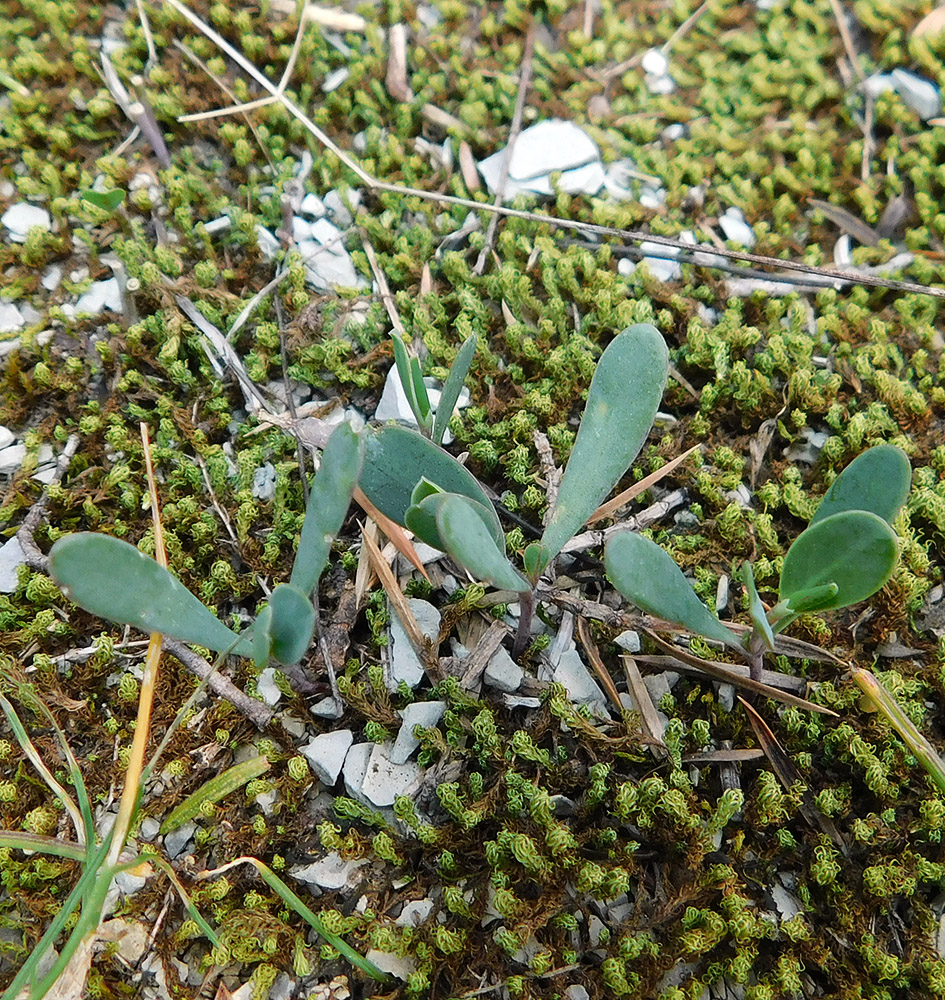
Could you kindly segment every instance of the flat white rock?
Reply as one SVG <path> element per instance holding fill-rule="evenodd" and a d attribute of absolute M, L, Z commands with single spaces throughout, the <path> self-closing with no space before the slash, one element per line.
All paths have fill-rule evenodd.
<path fill-rule="evenodd" d="M 574 123 L 558 119 L 550 119 L 536 124 L 522 131 L 517 138 L 511 151 L 505 195 L 510 198 L 523 191 L 551 196 L 554 192 L 551 182 L 551 173 L 561 172 L 559 186 L 561 190 L 570 193 L 596 194 L 604 183 L 605 175 L 598 146 L 586 132 Z M 505 154 L 504 148 L 479 163 L 478 168 L 491 193 L 497 193 Z"/>
<path fill-rule="evenodd" d="M 58 265 L 53 264 L 47 269 L 41 281 L 42 286 L 49 291 L 55 291 L 58 287 L 61 281 L 63 273 L 62 268 Z"/>
<path fill-rule="evenodd" d="M 376 949 L 369 949 L 365 957 L 382 971 L 405 981 L 416 971 L 416 964 L 413 958 L 407 957 L 401 957 L 393 953 L 384 952 Z"/>
<path fill-rule="evenodd" d="M 308 865 L 293 869 L 290 873 L 296 880 L 321 887 L 328 890 L 336 890 L 352 886 L 356 881 L 357 870 L 368 863 L 367 859 L 344 861 L 337 852 L 331 852 L 323 858 Z"/>
<path fill-rule="evenodd" d="M 363 797 L 369 801 L 372 806 L 381 807 L 393 806 L 396 795 L 404 795 L 410 786 L 419 778 L 421 771 L 420 766 L 413 762 L 395 764 L 389 758 L 390 744 L 374 746 L 369 759 L 360 791 Z"/>
<path fill-rule="evenodd" d="M 169 858 L 174 859 L 182 853 L 188 844 L 196 829 L 196 824 L 191 819 L 176 829 L 166 834 L 164 838 L 164 848 Z"/>
<path fill-rule="evenodd" d="M 362 794 L 361 789 L 375 744 L 367 742 L 352 745 L 347 754 L 343 765 L 342 772 L 345 790 L 349 796 L 364 805 L 372 806 L 371 802 Z"/>
<path fill-rule="evenodd" d="M 641 67 L 645 73 L 660 76 L 664 75 L 668 72 L 669 66 L 669 60 L 661 48 L 650 48 L 644 54 L 641 61 Z"/>
<path fill-rule="evenodd" d="M 257 692 L 263 701 L 270 706 L 276 706 L 282 697 L 282 692 L 276 682 L 276 672 L 274 668 L 267 667 L 260 674 L 256 681 Z"/>
<path fill-rule="evenodd" d="M 14 444 L 0 450 L 0 474 L 10 474 L 14 473 L 19 469 L 26 457 L 26 448 L 24 444 Z"/>
<path fill-rule="evenodd" d="M 892 74 L 882 73 L 876 73 L 866 78 L 860 83 L 859 87 L 866 95 L 874 100 L 884 92 L 897 90 Z"/>
<path fill-rule="evenodd" d="M 319 781 L 329 787 L 335 784 L 341 771 L 347 754 L 353 743 L 353 733 L 349 728 L 322 734 L 316 737 L 306 746 L 301 748 L 301 752 L 308 760 Z"/>
<path fill-rule="evenodd" d="M 614 640 L 615 644 L 627 652 L 632 654 L 640 652 L 642 647 L 639 633 L 632 630 L 628 630 L 619 634 Z"/>
<path fill-rule="evenodd" d="M 524 678 L 524 671 L 512 658 L 504 647 L 500 647 L 489 660 L 483 676 L 485 683 L 494 688 L 505 693 L 512 693 L 519 688 Z"/>
<path fill-rule="evenodd" d="M 604 694 L 584 664 L 575 648 L 565 649 L 553 670 L 553 681 L 562 684 L 566 689 L 571 700 L 576 703 L 581 704 L 605 703 Z"/>
<path fill-rule="evenodd" d="M 719 224 L 727 240 L 741 244 L 750 249 L 755 244 L 756 239 L 751 228 L 747 223 L 743 214 L 740 209 L 730 206 L 719 218 Z"/>
<path fill-rule="evenodd" d="M 305 214 L 315 218 L 321 217 L 325 215 L 327 210 L 325 204 L 315 193 L 310 193 L 305 195 L 301 203 L 299 210 Z"/>
<path fill-rule="evenodd" d="M 41 207 L 24 202 L 19 202 L 9 207 L 0 218 L 0 222 L 9 230 L 10 239 L 14 242 L 21 243 L 25 241 L 30 229 L 38 227 L 46 231 L 51 230 L 52 222 L 49 212 Z"/>
<path fill-rule="evenodd" d="M 76 315 L 84 314 L 98 315 L 106 309 L 117 312 L 121 311 L 122 305 L 120 289 L 116 277 L 100 281 L 93 282 L 87 291 L 80 296 L 74 307 Z"/>
<path fill-rule="evenodd" d="M 25 324 L 25 319 L 21 312 L 15 304 L 7 302 L 0 302 L 0 333 L 14 332 L 21 329 Z"/>
<path fill-rule="evenodd" d="M 659 96 L 666 95 L 674 92 L 676 88 L 675 80 L 668 74 L 651 75 L 649 74 L 644 77 L 645 85 L 650 93 Z"/>
<path fill-rule="evenodd" d="M 397 737 L 389 753 L 389 759 L 392 764 L 399 765 L 406 763 L 413 751 L 420 745 L 420 741 L 413 734 L 414 727 L 418 725 L 425 728 L 434 726 L 439 722 L 446 710 L 446 703 L 442 701 L 428 701 L 426 702 L 414 702 L 404 708 L 400 714 L 403 720 Z"/>
<path fill-rule="evenodd" d="M 394 921 L 395 925 L 400 926 L 415 927 L 421 925 L 429 917 L 434 905 L 434 900 L 427 898 L 408 902 L 404 906 L 400 914 Z"/>
<path fill-rule="evenodd" d="M 15 435 L 10 429 L 3 425 L 0 425 L 0 450 L 4 449 L 15 442 Z"/>
<path fill-rule="evenodd" d="M 16 536 L 12 536 L 0 548 L 0 593 L 13 593 L 16 589 L 18 578 L 18 568 L 25 563 L 25 555 Z"/>
<path fill-rule="evenodd" d="M 892 71 L 891 76 L 896 90 L 903 102 L 918 114 L 921 119 L 926 120 L 938 116 L 941 112 L 941 97 L 938 87 L 929 80 L 909 71 L 898 68 Z"/>
<path fill-rule="evenodd" d="M 374 417 L 377 421 L 397 420 L 417 427 L 416 418 L 411 408 L 396 365 L 392 365 L 388 372 L 381 398 L 376 409 Z M 424 377 L 423 382 L 426 388 L 432 411 L 436 414 L 442 394 L 438 381 L 430 377 Z M 454 413 L 468 406 L 471 401 L 469 390 L 463 386 L 454 409 Z M 452 435 L 447 431 L 442 442 L 447 445 L 452 442 Z"/>
<path fill-rule="evenodd" d="M 417 687 L 425 675 L 422 663 L 412 646 L 393 606 L 389 604 L 391 645 L 389 661 L 386 666 L 386 677 L 388 689 L 395 692 L 402 680 L 412 689 Z M 441 614 L 431 603 L 415 598 L 407 598 L 407 603 L 416 619 L 422 633 L 434 641 L 439 633 Z"/>

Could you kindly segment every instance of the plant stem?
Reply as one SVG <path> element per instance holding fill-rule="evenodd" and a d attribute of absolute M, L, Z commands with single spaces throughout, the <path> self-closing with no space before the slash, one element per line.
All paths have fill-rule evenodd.
<path fill-rule="evenodd" d="M 520 592 L 520 615 L 512 652 L 513 658 L 517 659 L 525 652 L 531 638 L 532 630 L 532 623 L 536 602 L 536 597 L 534 589 Z"/>

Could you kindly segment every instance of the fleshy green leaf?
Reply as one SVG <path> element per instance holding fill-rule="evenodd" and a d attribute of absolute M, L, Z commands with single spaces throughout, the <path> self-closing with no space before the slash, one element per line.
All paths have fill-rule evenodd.
<path fill-rule="evenodd" d="M 478 579 L 489 582 L 498 588 L 521 592 L 531 589 L 529 583 L 512 566 L 493 538 L 476 507 L 464 496 L 446 494 L 441 497 L 430 497 L 423 503 L 437 503 L 436 518 L 438 531 L 445 544 L 446 550 L 456 561 Z"/>
<path fill-rule="evenodd" d="M 430 424 L 431 406 L 427 390 L 424 384 L 419 360 L 414 357 L 410 357 L 410 371 L 413 393 L 418 405 L 418 424 L 427 430 Z"/>
<path fill-rule="evenodd" d="M 271 629 L 273 613 L 270 605 L 266 604 L 259 608 L 256 618 L 245 634 L 252 644 L 252 658 L 256 666 L 261 669 L 266 666 L 270 658 L 272 645 Z"/>
<path fill-rule="evenodd" d="M 414 488 L 425 477 L 446 492 L 461 494 L 481 504 L 488 512 L 491 535 L 497 546 L 504 544 L 504 535 L 493 506 L 474 477 L 448 453 L 415 431 L 392 424 L 380 428 L 367 437 L 360 486 L 370 501 L 390 519 L 403 526 Z"/>
<path fill-rule="evenodd" d="M 645 612 L 682 626 L 692 632 L 734 647 L 743 648 L 739 637 L 725 627 L 696 595 L 691 585 L 673 559 L 655 542 L 639 534 L 628 531 L 614 535 L 605 546 L 605 564 L 607 577 L 621 594 Z"/>
<path fill-rule="evenodd" d="M 417 505 L 429 496 L 443 493 L 439 486 L 423 476 L 417 483 L 411 493 L 411 506 Z"/>
<path fill-rule="evenodd" d="M 81 192 L 81 199 L 98 208 L 109 213 L 115 212 L 125 199 L 125 191 L 120 189 L 113 189 L 103 192 L 88 189 Z"/>
<path fill-rule="evenodd" d="M 350 505 L 351 496 L 360 473 L 363 452 L 361 436 L 344 422 L 332 434 L 323 452 L 320 468 L 314 479 L 309 498 L 299 544 L 290 579 L 291 584 L 306 595 L 311 593 L 326 565 L 331 545 L 341 527 Z"/>
<path fill-rule="evenodd" d="M 902 450 L 894 446 L 884 444 L 868 449 L 846 466 L 828 490 L 810 522 L 812 526 L 840 512 L 857 510 L 871 512 L 891 524 L 908 496 L 911 484 L 911 467 L 907 456 Z"/>
<path fill-rule="evenodd" d="M 305 654 L 311 644 L 315 626 L 315 610 L 307 595 L 290 584 L 280 584 L 273 589 L 269 602 L 272 615 L 269 630 L 271 638 L 271 652 L 274 659 L 283 664 L 294 664 L 299 662 Z"/>
<path fill-rule="evenodd" d="M 818 610 L 828 607 L 835 598 L 839 590 L 839 586 L 834 582 L 792 593 L 784 603 L 791 613 L 804 613 Z"/>
<path fill-rule="evenodd" d="M 886 582 L 894 570 L 898 556 L 898 543 L 894 533 L 887 522 L 876 514 L 860 510 L 853 510 L 834 514 L 808 527 L 794 542 L 784 559 L 780 582 L 780 598 L 793 604 L 794 597 L 802 592 L 833 583 L 838 587 L 835 596 L 819 606 L 818 610 L 836 609 L 857 603 L 877 592 Z"/>
<path fill-rule="evenodd" d="M 419 363 L 408 354 L 406 346 L 398 333 L 394 332 L 392 338 L 397 373 L 410 407 L 419 426 L 426 427 L 428 422 L 430 407 L 427 391 L 420 376 Z M 416 364 L 416 373 L 413 369 Z"/>
<path fill-rule="evenodd" d="M 757 591 L 752 568 L 750 562 L 744 561 L 742 573 L 742 580 L 745 586 L 749 602 L 749 613 L 755 628 L 761 635 L 767 649 L 774 651 L 774 635 L 765 610 Z"/>
<path fill-rule="evenodd" d="M 415 503 L 408 509 L 405 520 L 407 528 L 422 541 L 443 551 L 449 551 L 446 541 L 441 537 L 437 517 L 437 513 L 446 498 L 460 495 L 440 492 L 428 493 L 422 497 L 419 503 Z M 469 509 L 477 514 L 490 534 L 490 540 L 495 547 L 496 543 L 491 534 L 489 512 L 480 504 L 463 496 L 463 498 L 469 505 Z M 499 550 L 504 556 L 505 550 L 505 540 L 503 535 Z"/>
<path fill-rule="evenodd" d="M 218 652 L 231 651 L 239 655 L 252 655 L 252 645 L 224 625 L 179 581 L 153 559 L 125 541 L 99 533 L 76 533 L 60 539 L 54 544 L 49 557 L 49 573 L 67 598 L 94 615 L 115 622 L 132 626 L 145 632 L 155 632 L 190 643 L 201 645 Z"/>
<path fill-rule="evenodd" d="M 441 444 L 475 354 L 478 338 L 475 333 L 470 335 L 461 347 L 452 365 L 442 390 L 434 421 L 432 439 L 436 444 Z"/>
<path fill-rule="evenodd" d="M 539 572 L 547 566 L 570 538 L 574 536 L 625 473 L 639 452 L 651 427 L 664 390 L 668 372 L 668 350 L 661 334 L 651 324 L 637 324 L 620 333 L 602 354 L 593 377 L 577 437 L 563 477 L 555 506 L 542 537 Z"/>

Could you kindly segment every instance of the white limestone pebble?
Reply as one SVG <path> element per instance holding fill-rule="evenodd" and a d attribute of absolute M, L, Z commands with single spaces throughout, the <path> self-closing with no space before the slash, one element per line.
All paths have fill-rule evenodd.
<path fill-rule="evenodd" d="M 369 759 L 360 791 L 363 797 L 367 799 L 372 806 L 379 807 L 393 806 L 396 796 L 405 794 L 410 787 L 419 778 L 421 769 L 414 761 L 396 765 L 389 758 L 390 744 L 374 746 Z"/>
<path fill-rule="evenodd" d="M 196 825 L 193 820 L 189 820 L 176 829 L 166 834 L 164 838 L 164 848 L 169 858 L 174 859 L 182 853 L 193 836 L 196 829 Z"/>
<path fill-rule="evenodd" d="M 668 71 L 669 67 L 669 61 L 665 53 L 659 48 L 650 48 L 644 54 L 641 61 L 641 67 L 645 73 L 657 76 L 665 75 Z"/>
<path fill-rule="evenodd" d="M 642 647 L 640 637 L 638 632 L 632 630 L 628 630 L 619 634 L 614 640 L 615 644 L 627 652 L 632 654 L 639 653 Z"/>
<path fill-rule="evenodd" d="M 361 790 L 367 770 L 369 761 L 375 745 L 370 742 L 363 742 L 351 746 L 345 758 L 342 770 L 342 775 L 346 792 L 352 798 L 364 805 L 371 805 L 370 801 L 363 795 Z"/>
<path fill-rule="evenodd" d="M 344 861 L 337 852 L 331 852 L 323 858 L 307 865 L 293 869 L 289 872 L 296 880 L 330 890 L 336 890 L 352 886 L 356 880 L 358 869 L 367 864 L 367 859 Z"/>
<path fill-rule="evenodd" d="M 25 564 L 25 554 L 16 536 L 12 536 L 0 548 L 0 593 L 13 593 L 17 587 L 19 566 Z"/>
<path fill-rule="evenodd" d="M 353 743 L 353 732 L 349 729 L 343 729 L 322 734 L 313 738 L 307 746 L 301 748 L 301 752 L 308 760 L 319 781 L 326 786 L 333 786 L 339 777 L 347 754 Z"/>
<path fill-rule="evenodd" d="M 396 691 L 403 680 L 411 689 L 416 688 L 424 677 L 423 666 L 417 654 L 413 648 L 393 605 L 389 605 L 390 615 L 390 634 L 391 640 L 389 661 L 386 666 L 386 682 L 389 690 Z M 407 603 L 416 619 L 422 633 L 434 641 L 439 633 L 441 616 L 439 610 L 428 602 L 415 598 L 408 598 Z"/>
<path fill-rule="evenodd" d="M 13 242 L 24 243 L 31 228 L 39 228 L 45 231 L 50 231 L 52 224 L 52 220 L 48 211 L 38 206 L 23 202 L 19 202 L 9 207 L 0 218 L 0 222 L 9 230 L 9 237 Z"/>
<path fill-rule="evenodd" d="M 318 196 L 313 193 L 305 194 L 300 206 L 300 211 L 312 217 L 317 218 L 324 216 L 327 211 L 325 204 Z"/>
<path fill-rule="evenodd" d="M 14 332 L 22 328 L 25 324 L 25 320 L 20 310 L 15 304 L 7 302 L 0 302 L 0 333 L 5 333 Z"/>
<path fill-rule="evenodd" d="M 579 704 L 605 703 L 604 694 L 582 661 L 576 649 L 572 647 L 563 651 L 553 671 L 553 680 L 565 687 L 571 700 Z"/>
<path fill-rule="evenodd" d="M 500 647 L 489 660 L 483 676 L 486 684 L 502 692 L 511 693 L 519 688 L 524 678 L 524 671 L 512 658 L 504 648 Z"/>
<path fill-rule="evenodd" d="M 746 221 L 743 213 L 738 208 L 730 207 L 719 218 L 719 224 L 727 240 L 741 244 L 749 249 L 753 247 L 756 241 L 753 231 Z"/>
<path fill-rule="evenodd" d="M 0 425 L 0 450 L 4 449 L 13 444 L 15 440 L 15 436 L 11 430 L 4 425 Z"/>
<path fill-rule="evenodd" d="M 928 79 L 906 70 L 898 68 L 892 71 L 891 76 L 896 90 L 903 102 L 918 114 L 921 119 L 926 120 L 938 116 L 942 111 L 941 97 L 938 87 Z"/>
<path fill-rule="evenodd" d="M 409 957 L 402 957 L 395 954 L 374 949 L 369 949 L 365 957 L 382 971 L 405 981 L 416 971 L 416 963 L 414 959 Z"/>
<path fill-rule="evenodd" d="M 395 925 L 400 926 L 415 927 L 421 925 L 430 916 L 435 902 L 429 898 L 424 899 L 407 902 L 404 906 L 400 914 L 394 921 Z"/>
<path fill-rule="evenodd" d="M 397 737 L 389 753 L 390 763 L 397 765 L 404 764 L 421 742 L 413 734 L 414 727 L 419 726 L 426 728 L 434 726 L 439 722 L 446 710 L 446 703 L 442 701 L 429 701 L 425 702 L 414 702 L 404 708 L 400 714 L 403 720 Z"/>
<path fill-rule="evenodd" d="M 14 444 L 0 450 L 0 474 L 4 474 L 9 475 L 14 473 L 19 469 L 26 457 L 26 448 L 24 444 Z"/>
<path fill-rule="evenodd" d="M 54 291 L 58 288 L 62 278 L 63 273 L 62 269 L 59 265 L 53 264 L 46 271 L 41 281 L 42 286 L 50 292 Z"/>
<path fill-rule="evenodd" d="M 269 706 L 276 706 L 282 697 L 282 692 L 276 682 L 276 672 L 274 668 L 267 667 L 260 674 L 256 681 L 257 692 L 262 700 Z"/>
<path fill-rule="evenodd" d="M 107 309 L 116 312 L 120 312 L 122 308 L 121 292 L 116 277 L 100 281 L 93 282 L 87 291 L 83 293 L 74 305 L 75 315 L 85 314 L 97 315 Z"/>

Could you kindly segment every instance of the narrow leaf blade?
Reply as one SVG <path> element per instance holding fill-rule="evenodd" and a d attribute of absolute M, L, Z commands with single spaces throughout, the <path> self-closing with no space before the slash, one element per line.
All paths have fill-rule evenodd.
<path fill-rule="evenodd" d="M 607 577 L 621 594 L 643 611 L 679 625 L 699 635 L 722 642 L 732 647 L 743 648 L 739 638 L 719 621 L 696 595 L 687 579 L 672 558 L 658 545 L 648 538 L 628 530 L 613 536 L 605 546 L 605 564 Z"/>
<path fill-rule="evenodd" d="M 837 593 L 817 610 L 829 610 L 849 606 L 870 597 L 884 585 L 894 570 L 898 556 L 898 545 L 896 536 L 886 521 L 876 514 L 860 510 L 852 510 L 835 514 L 808 527 L 794 542 L 784 559 L 780 581 L 780 598 L 793 604 L 793 596 L 832 583 L 837 585 Z"/>
<path fill-rule="evenodd" d="M 403 389 L 412 412 L 417 420 L 418 424 L 422 423 L 420 413 L 420 404 L 417 398 L 411 372 L 410 358 L 402 338 L 395 331 L 392 336 L 396 370 Z"/>
<path fill-rule="evenodd" d="M 499 588 L 520 592 L 530 590 L 530 585 L 512 566 L 496 544 L 480 515 L 466 497 L 448 494 L 439 498 L 429 498 L 425 503 L 438 500 L 436 519 L 439 533 L 445 544 L 447 552 L 461 565 L 478 579 L 487 581 Z"/>
<path fill-rule="evenodd" d="M 289 584 L 282 584 L 275 587 L 270 597 L 271 621 L 269 627 L 271 639 L 271 652 L 274 659 L 283 664 L 295 664 L 301 660 L 310 646 L 313 638 L 315 625 L 315 613 L 313 605 L 304 592 Z"/>
<path fill-rule="evenodd" d="M 570 538 L 574 536 L 626 472 L 639 452 L 651 427 L 663 393 L 668 373 L 668 352 L 664 339 L 651 324 L 637 324 L 620 333 L 602 354 L 593 377 L 579 431 L 561 483 L 557 500 L 541 541 L 541 569 L 547 566 Z"/>
<path fill-rule="evenodd" d="M 503 544 L 504 537 L 499 519 L 490 501 L 474 477 L 448 453 L 415 431 L 391 423 L 370 434 L 366 441 L 360 487 L 371 502 L 385 515 L 402 526 L 406 525 L 406 511 L 411 505 L 411 497 L 416 484 L 425 477 L 446 492 L 461 494 L 482 505 L 487 511 L 491 526 L 490 533 L 497 546 Z"/>
<path fill-rule="evenodd" d="M 310 491 L 305 518 L 290 580 L 292 585 L 307 594 L 312 592 L 327 562 L 332 542 L 339 532 L 350 505 L 351 497 L 360 475 L 363 452 L 363 439 L 348 423 L 342 423 L 332 434 L 323 452 L 321 464 Z"/>
<path fill-rule="evenodd" d="M 62 538 L 54 544 L 49 557 L 49 572 L 66 597 L 87 611 L 107 620 L 132 626 L 145 632 L 156 632 L 186 642 L 205 646 L 218 652 L 231 650 L 239 655 L 252 655 L 251 645 L 224 625 L 180 582 L 154 560 L 123 540 L 96 533 L 76 533 Z"/>
<path fill-rule="evenodd" d="M 756 587 L 751 563 L 746 560 L 743 565 L 742 580 L 745 586 L 749 602 L 749 613 L 755 628 L 761 635 L 768 650 L 773 651 L 775 647 L 774 635 Z"/>
<path fill-rule="evenodd" d="M 811 520 L 811 526 L 835 514 L 856 510 L 871 512 L 891 524 L 908 496 L 911 485 L 911 467 L 908 458 L 900 448 L 884 444 L 868 449 L 852 461 L 833 482 Z"/>
<path fill-rule="evenodd" d="M 476 333 L 470 335 L 461 347 L 452 365 L 442 390 L 434 421 L 432 440 L 437 444 L 441 444 L 449 425 L 450 420 L 473 360 L 478 342 Z"/>

